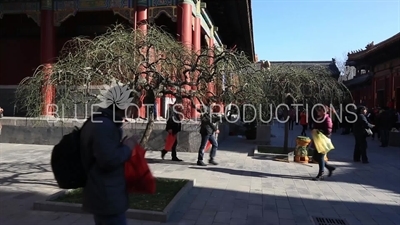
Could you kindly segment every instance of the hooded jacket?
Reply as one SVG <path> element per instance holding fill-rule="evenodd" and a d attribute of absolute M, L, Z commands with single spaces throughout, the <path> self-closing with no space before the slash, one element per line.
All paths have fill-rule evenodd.
<path fill-rule="evenodd" d="M 81 131 L 81 139 L 82 159 L 88 175 L 87 183 L 83 190 L 83 209 L 88 212 L 97 215 L 114 215 L 124 213 L 129 207 L 128 194 L 125 181 L 124 172 L 125 162 L 130 159 L 133 150 L 121 143 L 122 135 L 122 122 L 118 123 L 114 123 L 113 118 L 117 121 L 122 121 L 122 118 L 117 116 L 113 117 L 113 110 L 105 109 L 98 110 L 108 116 L 103 116 L 97 117 L 83 127 Z"/>

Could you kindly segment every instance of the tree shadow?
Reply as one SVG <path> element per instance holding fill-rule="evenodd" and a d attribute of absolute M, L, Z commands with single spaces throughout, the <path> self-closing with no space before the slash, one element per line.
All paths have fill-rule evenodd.
<path fill-rule="evenodd" d="M 163 159 L 146 158 L 147 162 L 150 164 L 164 164 L 181 165 L 188 165 L 192 166 L 197 164 L 195 163 L 193 163 L 182 161 L 181 162 L 173 161 L 169 159 L 161 160 Z"/>
<path fill-rule="evenodd" d="M 351 171 L 340 173 L 336 170 L 331 177 L 325 176 L 325 179 L 321 182 L 341 182 L 346 183 L 361 184 L 390 191 L 394 193 L 400 193 L 400 187 L 393 177 L 383 176 L 372 177 L 358 176 L 353 176 L 358 172 L 351 170 Z M 290 175 L 274 174 L 262 172 L 242 170 L 228 168 L 212 167 L 188 167 L 191 169 L 206 170 L 210 171 L 223 173 L 240 176 L 259 177 L 275 177 L 288 179 L 305 180 L 311 180 L 313 176 L 300 176 Z M 318 172 L 318 165 L 315 168 L 315 177 Z M 360 164 L 359 167 L 365 166 Z M 384 182 L 388 180 L 390 182 Z"/>
<path fill-rule="evenodd" d="M 312 221 L 313 217 L 336 219 L 343 219 L 346 223 L 335 223 L 337 224 L 358 225 L 375 224 L 379 223 L 386 224 L 396 224 L 400 219 L 400 206 L 392 204 L 361 202 L 354 201 L 346 192 L 341 193 L 337 200 L 329 200 L 324 197 L 324 193 L 318 189 L 313 191 L 303 188 L 300 193 L 295 189 L 283 189 L 281 194 L 276 194 L 269 192 L 261 186 L 260 189 L 253 189 L 249 187 L 251 191 L 226 190 L 214 188 L 202 187 L 195 187 L 190 191 L 188 195 L 181 199 L 178 206 L 170 218 L 169 224 L 175 224 L 184 221 L 193 221 L 198 224 L 238 224 L 242 225 L 263 224 L 271 225 L 288 224 L 317 224 Z"/>
<path fill-rule="evenodd" d="M 34 191 L 35 187 L 31 185 L 26 188 L 19 188 L 4 186 L 0 187 L 0 205 L 1 209 L 0 218 L 0 223 L 3 225 L 17 225 L 40 224 L 66 224 L 83 225 L 92 224 L 92 216 L 87 214 L 79 214 L 64 212 L 53 212 L 32 210 L 34 203 L 38 201 L 43 201 L 52 194 L 54 194 L 57 190 L 48 191 L 41 189 L 37 191 Z"/>
<path fill-rule="evenodd" d="M 28 184 L 43 185 L 53 187 L 58 187 L 54 179 L 50 174 L 51 172 L 49 164 L 42 163 L 18 162 L 13 162 L 11 163 L 0 163 L 0 186 L 11 186 L 17 184 Z M 49 176 L 51 178 L 44 178 Z"/>
<path fill-rule="evenodd" d="M 212 167 L 188 167 L 191 169 L 206 170 L 216 172 L 225 173 L 233 175 L 241 176 L 258 177 L 276 177 L 292 179 L 311 180 L 309 176 L 297 176 L 287 175 L 273 174 L 261 172 L 250 171 L 233 169 L 228 168 Z"/>

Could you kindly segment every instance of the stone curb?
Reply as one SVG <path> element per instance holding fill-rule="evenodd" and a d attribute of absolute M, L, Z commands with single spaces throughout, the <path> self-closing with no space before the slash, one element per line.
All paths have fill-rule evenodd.
<path fill-rule="evenodd" d="M 142 220 L 160 222 L 167 222 L 170 216 L 174 210 L 178 203 L 181 198 L 187 195 L 190 190 L 194 187 L 195 180 L 188 180 L 185 186 L 179 191 L 165 208 L 162 212 L 156 211 L 152 211 L 132 209 L 128 209 L 126 213 L 127 218 L 130 219 Z M 50 201 L 60 197 L 61 196 L 66 194 L 70 190 L 62 190 L 51 195 L 44 201 L 38 201 L 33 204 L 33 209 L 41 211 L 65 212 L 74 213 L 82 213 L 87 214 L 82 209 L 82 204 L 70 203 L 56 202 Z"/>

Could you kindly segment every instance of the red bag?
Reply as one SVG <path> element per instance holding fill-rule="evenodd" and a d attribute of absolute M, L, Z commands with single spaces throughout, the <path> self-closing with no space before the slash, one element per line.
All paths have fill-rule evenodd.
<path fill-rule="evenodd" d="M 210 151 L 212 147 L 212 143 L 209 141 L 208 141 L 205 147 L 205 152 L 206 152 Z"/>
<path fill-rule="evenodd" d="M 172 134 L 168 134 L 166 140 L 164 150 L 168 151 L 172 151 L 171 150 L 176 140 L 177 136 Z"/>
<path fill-rule="evenodd" d="M 125 177 L 128 193 L 136 193 L 151 194 L 155 193 L 156 189 L 156 181 L 151 172 L 145 158 L 145 149 L 139 144 L 134 147 L 131 158 L 125 163 Z"/>

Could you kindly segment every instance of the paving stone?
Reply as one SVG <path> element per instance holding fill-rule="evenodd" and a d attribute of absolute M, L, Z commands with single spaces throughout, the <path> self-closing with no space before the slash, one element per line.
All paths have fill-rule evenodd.
<path fill-rule="evenodd" d="M 192 220 L 184 219 L 180 221 L 179 224 L 180 225 L 195 225 L 196 224 L 196 220 Z"/>
<path fill-rule="evenodd" d="M 198 225 L 207 225 L 212 224 L 214 220 L 214 216 L 202 216 L 199 218 L 198 219 L 195 224 Z"/>
<path fill-rule="evenodd" d="M 285 219 L 281 219 L 279 222 L 280 225 L 296 225 L 296 222 L 293 220 Z"/>
<path fill-rule="evenodd" d="M 179 178 L 196 179 L 195 187 L 182 199 L 166 224 L 173 225 L 251 224 L 301 225 L 311 223 L 305 219 L 310 216 L 345 217 L 351 225 L 364 224 L 392 225 L 400 223 L 400 184 L 400 152 L 397 148 L 386 147 L 383 155 L 377 141 L 368 140 L 368 152 L 371 164 L 353 163 L 351 150 L 355 139 L 350 135 L 333 134 L 332 139 L 336 149 L 329 154 L 330 163 L 338 167 L 333 176 L 321 182 L 311 181 L 311 177 L 315 176 L 319 167 L 313 163 L 308 166 L 294 163 L 285 163 L 268 160 L 254 159 L 247 156 L 248 150 L 255 145 L 243 139 L 231 137 L 221 145 L 217 155 L 220 165 L 197 169 L 192 164 L 196 159 L 196 154 L 179 152 L 179 157 L 186 161 L 182 164 L 165 161 L 150 164 L 151 169 L 156 176 Z M 92 217 L 88 215 L 44 212 L 32 212 L 31 207 L 34 201 L 43 199 L 48 195 L 58 190 L 54 185 L 54 181 L 49 162 L 52 146 L 7 144 L 0 144 L 0 201 L 8 206 L 0 214 L 0 225 L 27 224 L 45 224 L 52 220 L 56 224 L 93 224 Z M 283 128 L 274 126 L 272 132 L 277 136 L 271 140 L 273 145 L 280 145 L 283 141 Z M 146 154 L 146 158 L 159 159 L 159 152 L 153 151 Z M 300 131 L 298 127 L 288 135 L 293 141 Z M 130 220 L 128 224 L 159 224 Z"/>

